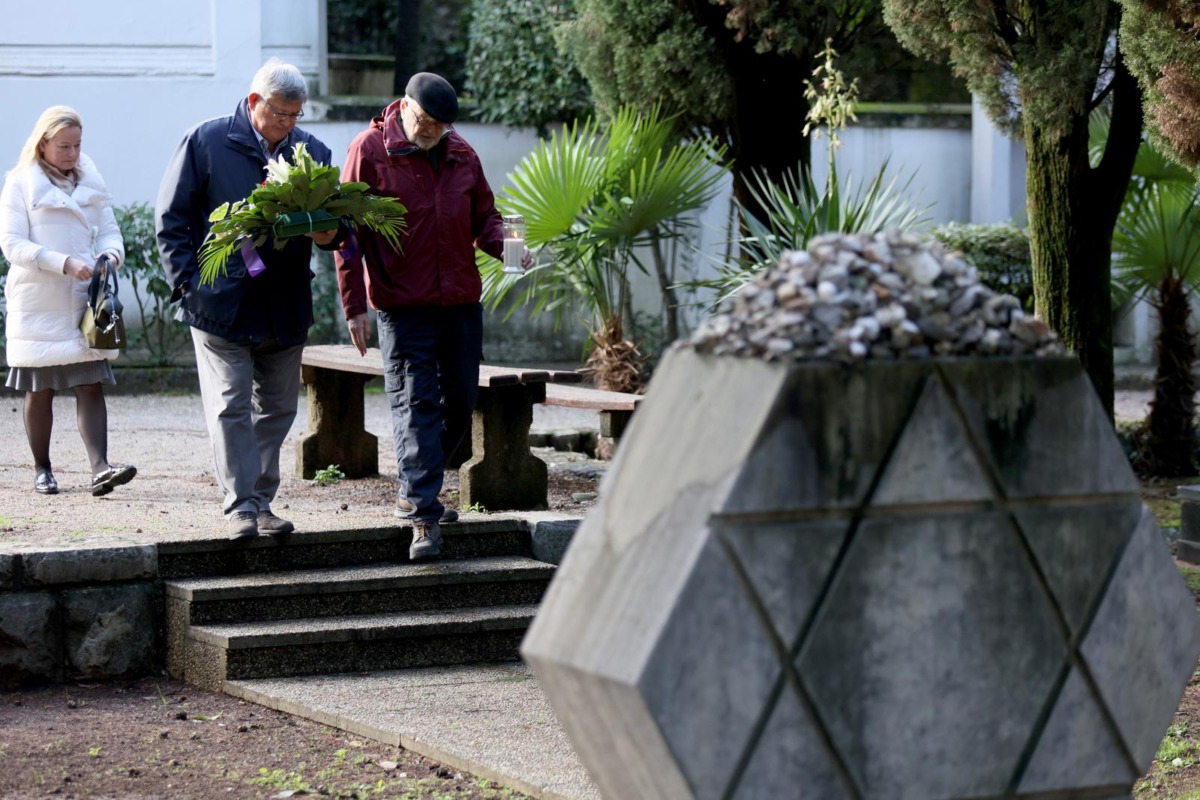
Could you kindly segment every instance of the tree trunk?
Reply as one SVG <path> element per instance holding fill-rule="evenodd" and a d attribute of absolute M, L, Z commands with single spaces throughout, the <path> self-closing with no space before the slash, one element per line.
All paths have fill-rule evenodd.
<path fill-rule="evenodd" d="M 1139 466 L 1149 475 L 1168 477 L 1190 476 L 1195 474 L 1195 402 L 1196 382 L 1193 371 L 1197 350 L 1194 338 L 1189 328 L 1190 307 L 1187 288 L 1178 277 L 1169 277 L 1158 287 L 1155 305 L 1159 316 L 1160 330 L 1156 344 L 1157 365 L 1154 384 L 1154 395 L 1150 408 L 1145 452 L 1141 454 Z"/>
<path fill-rule="evenodd" d="M 1087 121 L 1085 117 L 1060 136 L 1025 120 L 1025 141 L 1027 153 L 1027 196 L 1034 290 L 1035 310 L 1059 336 L 1064 345 L 1078 355 L 1110 417 L 1113 409 L 1112 320 L 1110 292 L 1112 225 L 1098 224 L 1097 199 L 1086 192 L 1088 182 Z"/>
<path fill-rule="evenodd" d="M 778 183 L 785 174 L 811 165 L 811 142 L 803 133 L 809 104 L 803 97 L 803 81 L 811 77 L 811 70 L 817 60 L 816 53 L 785 57 L 755 53 L 751 44 L 741 43 L 732 48 L 730 55 L 730 75 L 734 84 L 735 117 L 729 128 L 733 165 L 733 192 L 736 199 L 760 219 L 764 212 L 754 203 L 747 190 L 751 176 L 757 172 Z"/>
<path fill-rule="evenodd" d="M 674 288 L 675 284 L 674 276 L 670 272 L 670 268 L 673 263 L 663 254 L 662 249 L 665 243 L 661 236 L 655 236 L 651 246 L 651 251 L 659 286 L 662 302 L 665 336 L 664 345 L 675 341 L 679 336 L 679 302 Z"/>
<path fill-rule="evenodd" d="M 1112 123 L 1100 165 L 1091 168 L 1088 153 L 1088 115 L 1080 114 L 1067 129 L 1045 129 L 1025 117 L 1024 138 L 1027 154 L 1027 200 L 1034 289 L 1035 311 L 1080 359 L 1109 418 L 1113 418 L 1113 331 L 1111 301 L 1111 250 L 1113 231 L 1125 194 L 1140 141 L 1142 124 L 1141 95 L 1136 83 L 1119 59 L 1114 70 Z"/>
<path fill-rule="evenodd" d="M 420 42 L 420 22 L 421 0 L 396 0 L 398 10 L 395 36 L 393 90 L 395 97 L 403 96 L 409 79 L 420 70 L 419 46 Z"/>

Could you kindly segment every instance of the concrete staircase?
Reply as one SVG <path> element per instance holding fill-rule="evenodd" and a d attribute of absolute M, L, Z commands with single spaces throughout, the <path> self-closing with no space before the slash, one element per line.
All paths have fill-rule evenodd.
<path fill-rule="evenodd" d="M 412 531 L 407 527 L 290 535 L 277 539 L 261 536 L 247 542 L 196 542 L 160 547 L 159 562 L 166 603 L 168 670 L 173 677 L 219 692 L 227 680 L 383 670 L 518 659 L 518 646 L 556 567 L 533 558 L 529 525 L 516 518 L 443 525 L 444 557 L 439 561 L 410 563 L 406 557 Z"/>

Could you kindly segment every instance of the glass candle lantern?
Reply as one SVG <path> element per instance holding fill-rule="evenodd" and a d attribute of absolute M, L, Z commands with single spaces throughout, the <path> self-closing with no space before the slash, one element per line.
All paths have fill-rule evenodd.
<path fill-rule="evenodd" d="M 525 222 L 522 215 L 511 214 L 503 216 L 503 233 L 504 237 L 503 256 L 503 273 L 523 273 L 522 262 L 525 249 Z"/>

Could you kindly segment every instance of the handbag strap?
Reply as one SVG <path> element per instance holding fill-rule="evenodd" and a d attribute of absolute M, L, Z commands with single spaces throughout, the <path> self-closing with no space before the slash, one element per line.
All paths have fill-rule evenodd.
<path fill-rule="evenodd" d="M 108 293 L 108 284 L 110 277 L 112 285 L 111 294 L 115 297 L 118 292 L 118 281 L 115 269 L 110 269 L 110 258 L 106 255 L 101 255 L 96 263 L 96 268 L 92 271 L 91 281 L 88 292 L 88 303 L 96 314 L 100 311 L 99 303 Z M 104 290 L 100 289 L 103 284 Z"/>

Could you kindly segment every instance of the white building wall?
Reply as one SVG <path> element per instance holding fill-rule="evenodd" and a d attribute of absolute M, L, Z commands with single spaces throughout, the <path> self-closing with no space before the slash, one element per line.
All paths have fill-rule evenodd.
<path fill-rule="evenodd" d="M 844 190 L 849 187 L 848 179 L 852 179 L 855 186 L 867 185 L 886 163 L 888 180 L 895 179 L 897 188 L 908 186 L 904 193 L 917 207 L 926 208 L 930 225 L 971 220 L 972 162 L 971 131 L 964 128 L 890 127 L 855 125 L 840 133 L 841 147 L 834 153 L 840 184 Z M 828 171 L 829 137 L 823 136 L 812 143 L 813 178 L 823 187 Z"/>
<path fill-rule="evenodd" d="M 0 0 L 0 97 L 4 98 L 5 124 L 0 127 L 0 168 L 10 169 L 40 113 L 48 106 L 65 103 L 79 111 L 84 122 L 84 150 L 97 162 L 118 204 L 154 200 L 161 174 L 183 132 L 202 120 L 230 113 L 244 94 L 254 73 L 271 54 L 290 59 L 316 78 L 320 0 L 128 0 L 101 3 L 66 0 L 45 4 Z"/>

